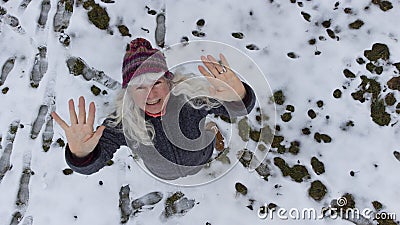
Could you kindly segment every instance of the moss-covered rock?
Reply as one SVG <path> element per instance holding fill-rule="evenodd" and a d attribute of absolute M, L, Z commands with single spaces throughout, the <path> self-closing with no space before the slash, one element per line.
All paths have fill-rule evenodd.
<path fill-rule="evenodd" d="M 9 87 L 6 87 L 2 89 L 2 94 L 7 94 L 8 90 L 9 92 Z"/>
<path fill-rule="evenodd" d="M 203 19 L 199 19 L 196 23 L 197 26 L 199 27 L 203 27 L 205 24 L 205 20 Z"/>
<path fill-rule="evenodd" d="M 287 105 L 286 108 L 287 111 L 294 112 L 295 111 L 295 107 L 292 105 Z"/>
<path fill-rule="evenodd" d="M 361 28 L 364 24 L 365 23 L 361 20 L 357 19 L 357 20 L 349 24 L 349 28 L 352 29 L 357 29 Z"/>
<path fill-rule="evenodd" d="M 319 160 L 318 158 L 314 157 L 312 157 L 311 162 L 312 167 L 314 171 L 317 175 L 323 174 L 325 171 L 324 163 Z"/>
<path fill-rule="evenodd" d="M 387 60 L 389 59 L 390 55 L 389 49 L 387 46 L 387 45 L 380 43 L 374 43 L 371 50 L 365 50 L 363 55 L 371 61 L 377 61 L 378 59 Z"/>
<path fill-rule="evenodd" d="M 96 96 L 97 96 L 101 93 L 101 89 L 94 85 L 92 85 L 91 88 L 91 92 Z"/>
<path fill-rule="evenodd" d="M 73 170 L 68 168 L 66 169 L 64 169 L 63 172 L 64 175 L 69 175 L 73 173 Z"/>
<path fill-rule="evenodd" d="M 323 199 L 327 192 L 327 188 L 326 187 L 321 181 L 317 180 L 311 183 L 311 187 L 310 187 L 308 192 L 310 197 L 317 201 L 319 201 Z"/>
<path fill-rule="evenodd" d="M 288 151 L 293 154 L 296 155 L 299 153 L 300 149 L 300 142 L 298 141 L 292 141 L 290 144 L 289 150 Z"/>
<path fill-rule="evenodd" d="M 287 112 L 282 115 L 281 116 L 282 121 L 285 122 L 289 122 L 292 118 L 292 116 L 290 112 Z"/>
<path fill-rule="evenodd" d="M 56 142 L 60 147 L 64 147 L 65 145 L 65 143 L 63 139 L 59 138 L 58 138 Z"/>
<path fill-rule="evenodd" d="M 301 165 L 295 165 L 292 167 L 289 166 L 283 159 L 279 157 L 275 157 L 274 160 L 274 165 L 276 165 L 281 171 L 284 177 L 285 176 L 289 176 L 295 181 L 300 183 L 301 182 L 306 179 L 309 179 L 310 177 L 308 171 L 305 166 Z"/>
<path fill-rule="evenodd" d="M 235 188 L 237 192 L 243 195 L 246 195 L 248 192 L 248 190 L 246 186 L 239 182 L 238 181 L 235 185 Z"/>
<path fill-rule="evenodd" d="M 346 70 L 343 70 L 343 74 L 344 74 L 346 78 L 355 78 L 356 77 L 355 74 L 348 69 L 344 69 Z"/>
<path fill-rule="evenodd" d="M 387 83 L 388 87 L 389 88 L 393 90 L 399 90 L 400 92 L 400 77 L 395 77 L 391 78 Z"/>
<path fill-rule="evenodd" d="M 316 114 L 314 110 L 310 109 L 310 111 L 309 109 L 307 113 L 310 118 L 313 119 L 316 117 Z"/>
<path fill-rule="evenodd" d="M 331 138 L 330 136 L 326 134 L 322 134 L 318 132 L 317 131 L 314 135 L 314 139 L 319 143 L 321 143 L 323 141 L 325 143 L 330 143 L 332 139 Z"/>
<path fill-rule="evenodd" d="M 394 93 L 388 93 L 385 97 L 385 101 L 388 106 L 392 106 L 396 103 L 396 99 L 394 95 Z"/>
<path fill-rule="evenodd" d="M 303 128 L 302 131 L 303 134 L 306 135 L 310 135 L 311 133 L 310 129 L 308 128 Z"/>
<path fill-rule="evenodd" d="M 129 31 L 129 28 L 124 25 L 120 25 L 119 24 L 118 29 L 122 36 L 127 36 L 131 37 L 132 36 Z"/>
<path fill-rule="evenodd" d="M 373 121 L 377 124 L 381 126 L 388 126 L 391 120 L 390 114 L 389 114 L 386 112 L 384 103 L 383 99 L 373 99 L 372 103 L 371 104 L 371 116 Z"/>
<path fill-rule="evenodd" d="M 383 205 L 378 201 L 373 201 L 372 204 L 375 210 L 380 211 L 382 209 Z"/>
<path fill-rule="evenodd" d="M 393 8 L 393 6 L 391 2 L 387 1 L 380 1 L 379 6 L 382 11 L 387 11 Z"/>
<path fill-rule="evenodd" d="M 273 100 L 276 104 L 281 105 L 283 105 L 285 101 L 286 98 L 282 90 L 277 90 L 279 91 L 274 92 L 273 96 Z"/>
<path fill-rule="evenodd" d="M 336 89 L 333 93 L 333 96 L 336 98 L 340 98 L 342 95 L 342 93 L 340 89 Z"/>
<path fill-rule="evenodd" d="M 247 118 L 242 118 L 238 123 L 238 127 L 239 135 L 243 141 L 247 142 L 249 140 L 249 136 L 251 128 L 250 127 L 247 121 Z"/>
<path fill-rule="evenodd" d="M 109 26 L 110 18 L 105 8 L 102 7 L 98 4 L 91 0 L 92 1 L 87 1 L 84 3 L 84 7 L 89 10 L 88 13 L 88 17 L 90 22 L 91 22 L 98 28 L 102 30 L 106 30 Z"/>

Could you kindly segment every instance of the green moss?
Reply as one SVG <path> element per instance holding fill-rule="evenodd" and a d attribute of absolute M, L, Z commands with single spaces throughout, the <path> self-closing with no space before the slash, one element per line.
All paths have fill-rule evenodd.
<path fill-rule="evenodd" d="M 241 183 L 239 182 L 238 181 L 235 185 L 235 188 L 237 192 L 243 195 L 246 195 L 248 191 L 247 187 Z"/>
<path fill-rule="evenodd" d="M 327 188 L 326 187 L 321 181 L 317 180 L 311 183 L 311 187 L 310 187 L 308 192 L 310 197 L 312 197 L 314 200 L 319 201 L 323 199 L 327 192 Z"/>
<path fill-rule="evenodd" d="M 382 74 L 383 70 L 383 67 L 381 66 L 377 66 L 375 69 L 375 73 L 379 75 Z"/>
<path fill-rule="evenodd" d="M 355 78 L 356 77 L 355 74 L 348 69 L 344 69 L 346 70 L 343 70 L 343 74 L 344 74 L 346 78 Z"/>
<path fill-rule="evenodd" d="M 312 157 L 311 162 L 312 167 L 314 171 L 317 175 L 323 174 L 325 172 L 325 168 L 323 162 L 322 162 L 315 157 Z"/>
<path fill-rule="evenodd" d="M 383 99 L 374 99 L 371 104 L 371 114 L 372 120 L 376 123 L 381 126 L 386 126 L 390 123 L 391 119 L 390 114 L 389 114 L 385 111 L 385 107 Z"/>
<path fill-rule="evenodd" d="M 392 106 L 396 103 L 396 99 L 394 95 L 394 93 L 388 93 L 385 97 L 385 101 L 388 106 Z"/>
<path fill-rule="evenodd" d="M 285 101 L 285 96 L 282 90 L 277 90 L 279 91 L 274 92 L 273 96 L 273 100 L 276 104 L 281 105 L 283 105 Z"/>
<path fill-rule="evenodd" d="M 349 28 L 352 29 L 357 29 L 361 28 L 364 24 L 365 23 L 361 20 L 357 19 L 357 20 L 349 24 Z"/>
<path fill-rule="evenodd" d="M 278 167 L 281 171 L 284 177 L 288 176 L 290 174 L 291 170 L 290 168 L 287 164 L 283 159 L 279 157 L 275 157 L 274 160 L 274 165 Z"/>
<path fill-rule="evenodd" d="M 325 143 L 330 143 L 332 139 L 331 138 L 329 135 L 325 134 L 323 134 L 316 132 L 314 135 L 314 139 L 319 143 L 321 143 L 323 141 Z"/>
<path fill-rule="evenodd" d="M 62 0 L 59 2 L 64 3 L 65 7 L 65 10 L 68 12 L 72 13 L 73 11 L 73 0 Z"/>
<path fill-rule="evenodd" d="M 390 56 L 389 47 L 388 49 L 387 45 L 380 43 L 374 43 L 371 50 L 365 50 L 363 55 L 371 61 L 376 61 L 379 59 L 388 60 Z"/>
<path fill-rule="evenodd" d="M 291 120 L 292 118 L 292 117 L 291 113 L 287 112 L 282 115 L 281 116 L 282 121 L 287 122 Z"/>
<path fill-rule="evenodd" d="M 92 85 L 91 90 L 92 93 L 96 96 L 97 96 L 101 93 L 101 89 L 94 85 Z"/>
<path fill-rule="evenodd" d="M 399 90 L 400 92 L 400 77 L 395 77 L 391 78 L 387 83 L 388 87 L 389 88 L 393 90 Z"/>
<path fill-rule="evenodd" d="M 73 170 L 72 170 L 68 168 L 69 169 L 64 169 L 63 171 L 64 175 L 69 175 L 73 173 Z"/>
<path fill-rule="evenodd" d="M 336 98 L 340 98 L 342 94 L 342 92 L 338 89 L 337 89 L 333 92 L 333 96 Z"/>
<path fill-rule="evenodd" d="M 381 210 L 383 206 L 380 202 L 376 201 L 373 201 L 372 204 L 375 209 L 375 210 L 380 211 Z"/>
<path fill-rule="evenodd" d="M 260 131 L 250 130 L 250 131 L 249 135 L 252 140 L 256 142 L 258 142 L 260 139 Z"/>
<path fill-rule="evenodd" d="M 241 119 L 238 123 L 239 136 L 240 136 L 243 141 L 247 142 L 249 139 L 250 129 L 251 131 L 250 127 L 247 122 L 247 118 L 245 118 Z"/>
<path fill-rule="evenodd" d="M 281 145 L 281 143 L 284 139 L 284 137 L 282 136 L 275 135 L 273 139 L 271 147 L 272 146 L 274 148 L 276 148 Z"/>
<path fill-rule="evenodd" d="M 293 167 L 289 167 L 289 166 L 283 159 L 279 157 L 275 157 L 274 160 L 274 165 L 276 165 L 281 171 L 284 177 L 285 176 L 289 176 L 295 181 L 300 183 L 301 182 L 305 179 L 308 179 L 310 176 L 305 166 L 301 165 L 294 165 Z"/>
<path fill-rule="evenodd" d="M 105 8 L 101 7 L 99 4 L 93 4 L 92 3 L 91 8 L 88 13 L 89 21 L 90 21 L 98 28 L 102 30 L 104 30 L 108 28 L 109 26 L 110 18 Z"/>
<path fill-rule="evenodd" d="M 290 143 L 289 152 L 295 155 L 297 155 L 299 153 L 300 149 L 300 142 L 296 141 L 293 141 Z"/>
<path fill-rule="evenodd" d="M 76 76 L 84 74 L 83 73 L 83 71 L 86 66 L 84 62 L 81 58 L 77 58 L 74 63 L 72 71 L 70 71 L 72 74 Z"/>
<path fill-rule="evenodd" d="M 370 62 L 366 64 L 366 69 L 372 73 L 373 73 L 376 67 L 373 63 Z"/>
<path fill-rule="evenodd" d="M 361 102 L 364 102 L 365 100 L 364 94 L 367 93 L 368 93 L 372 94 L 372 98 L 375 99 L 377 99 L 381 91 L 381 88 L 380 83 L 373 79 L 369 79 L 365 76 L 364 75 L 360 77 L 362 81 L 360 85 L 359 86 L 359 90 L 351 94 L 353 98 L 353 99 L 358 100 Z"/>
<path fill-rule="evenodd" d="M 118 29 L 122 36 L 127 36 L 131 37 L 131 35 L 129 31 L 129 28 L 124 25 L 120 25 L 119 24 Z"/>

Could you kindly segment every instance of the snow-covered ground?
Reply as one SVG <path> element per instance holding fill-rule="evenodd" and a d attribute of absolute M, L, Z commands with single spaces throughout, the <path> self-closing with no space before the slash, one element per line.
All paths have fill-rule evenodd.
<path fill-rule="evenodd" d="M 400 194 L 400 131 L 398 122 L 400 113 L 400 63 L 400 32 L 397 25 L 400 17 L 400 0 L 349 1 L 279 1 L 269 0 L 238 1 L 185 0 L 167 1 L 151 0 L 142 2 L 123 0 L 110 1 L 56 0 L 33 1 L 27 0 L 1 0 L 0 5 L 0 103 L 0 224 L 118 224 L 123 221 L 129 224 L 394 224 L 399 221 L 400 205 L 398 201 Z M 121 81 L 121 65 L 127 43 L 133 38 L 144 37 L 150 40 L 155 47 L 165 35 L 165 48 L 183 41 L 206 40 L 224 43 L 241 51 L 253 60 L 264 74 L 268 83 L 263 90 L 251 74 L 240 73 L 257 92 L 269 94 L 270 90 L 275 94 L 277 127 L 273 146 L 262 164 L 268 175 L 263 178 L 256 172 L 250 172 L 243 159 L 225 175 L 210 183 L 193 187 L 175 186 L 155 179 L 142 170 L 132 158 L 128 147 L 122 147 L 115 156 L 111 165 L 90 176 L 70 172 L 64 158 L 64 149 L 60 140 L 67 141 L 62 129 L 50 119 L 49 113 L 55 109 L 63 118 L 68 118 L 67 100 L 83 96 L 97 105 L 96 126 L 111 112 L 113 99 Z M 294 213 L 313 207 L 320 215 L 322 208 L 336 205 L 343 209 L 371 210 L 361 219 L 330 216 L 318 219 L 303 219 Z M 164 11 L 166 34 L 162 32 L 156 18 Z M 373 220 L 374 215 L 398 216 L 393 220 Z M 270 103 L 271 98 L 259 96 L 259 105 Z M 90 22 L 88 15 L 99 15 L 99 22 Z M 254 109 L 249 119 L 254 122 L 253 129 L 257 128 Z M 234 128 L 233 138 L 238 138 L 238 129 Z M 264 205 L 269 206 L 268 215 L 264 214 Z M 139 207 L 142 201 L 152 204 Z"/>

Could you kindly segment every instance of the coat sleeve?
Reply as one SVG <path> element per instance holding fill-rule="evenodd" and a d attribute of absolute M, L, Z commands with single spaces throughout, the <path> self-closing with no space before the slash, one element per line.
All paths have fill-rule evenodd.
<path fill-rule="evenodd" d="M 245 96 L 242 100 L 242 101 L 229 102 L 225 102 L 220 106 L 219 107 L 208 110 L 208 114 L 212 114 L 226 116 L 224 117 L 232 118 L 249 114 L 254 107 L 255 106 L 256 98 L 255 94 L 251 87 L 247 84 L 243 82 L 246 92 Z"/>
<path fill-rule="evenodd" d="M 66 145 L 65 152 L 65 158 L 67 163 L 73 171 L 86 175 L 92 174 L 98 171 L 106 165 L 108 161 L 112 159 L 115 152 L 119 149 L 121 145 L 126 145 L 125 138 L 120 126 L 115 127 L 111 127 L 107 124 L 110 119 L 106 119 L 103 123 L 106 127 L 99 142 L 95 148 L 90 154 L 85 157 L 81 158 L 74 155 L 70 150 L 68 144 Z"/>

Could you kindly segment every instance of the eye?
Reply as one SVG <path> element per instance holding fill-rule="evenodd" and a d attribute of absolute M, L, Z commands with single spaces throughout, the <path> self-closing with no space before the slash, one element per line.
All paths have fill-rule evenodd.
<path fill-rule="evenodd" d="M 158 85 L 162 83 L 161 81 L 156 81 L 154 85 Z"/>
<path fill-rule="evenodd" d="M 136 87 L 136 90 L 143 90 L 145 88 L 143 86 L 140 86 Z"/>

